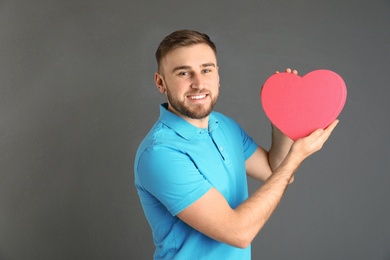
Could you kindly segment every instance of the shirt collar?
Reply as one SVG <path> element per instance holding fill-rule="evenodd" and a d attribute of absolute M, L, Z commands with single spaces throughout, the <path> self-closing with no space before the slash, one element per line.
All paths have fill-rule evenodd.
<path fill-rule="evenodd" d="M 193 138 L 200 133 L 205 131 L 205 129 L 196 127 L 188 122 L 182 118 L 171 112 L 167 109 L 168 105 L 167 103 L 160 104 L 160 115 L 159 120 L 185 139 L 189 140 Z M 208 131 L 211 132 L 218 127 L 218 121 L 213 112 L 209 115 L 209 124 Z"/>

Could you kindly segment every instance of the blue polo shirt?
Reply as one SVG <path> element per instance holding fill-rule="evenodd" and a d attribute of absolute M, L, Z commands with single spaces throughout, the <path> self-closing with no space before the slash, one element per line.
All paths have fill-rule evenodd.
<path fill-rule="evenodd" d="M 214 186 L 226 199 L 231 207 L 235 208 L 248 197 L 247 179 L 245 168 L 245 160 L 249 158 L 257 148 L 257 144 L 252 140 L 238 124 L 231 119 L 217 112 L 212 112 L 209 117 L 209 129 L 198 128 L 176 115 L 167 110 L 167 104 L 162 104 L 160 108 L 160 116 L 137 150 L 134 167 L 135 175 L 135 184 L 147 219 L 151 227 L 156 248 L 154 259 L 250 259 L 250 247 L 243 249 L 237 248 L 215 240 L 195 230 L 179 219 L 176 215 L 197 200 Z"/>

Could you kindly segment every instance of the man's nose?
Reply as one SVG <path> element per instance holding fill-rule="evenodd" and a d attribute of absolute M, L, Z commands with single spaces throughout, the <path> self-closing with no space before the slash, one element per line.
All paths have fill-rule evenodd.
<path fill-rule="evenodd" d="M 192 82 L 191 87 L 197 89 L 203 89 L 204 87 L 204 81 L 201 74 L 194 74 L 192 78 Z"/>

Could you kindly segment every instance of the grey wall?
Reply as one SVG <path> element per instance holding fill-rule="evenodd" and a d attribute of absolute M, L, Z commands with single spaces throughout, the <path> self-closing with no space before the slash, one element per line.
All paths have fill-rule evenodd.
<path fill-rule="evenodd" d="M 68 0 L 2 0 L 0 7 L 0 259 L 151 259 L 154 249 L 151 233 L 142 211 L 133 182 L 133 160 L 137 146 L 158 116 L 158 105 L 165 100 L 154 87 L 153 76 L 155 69 L 154 52 L 162 37 L 174 30 L 188 28 L 207 32 L 218 45 L 222 93 L 216 109 L 234 118 L 266 149 L 270 144 L 270 125 L 261 108 L 258 91 L 266 78 L 276 70 L 293 67 L 303 75 L 311 70 L 323 68 L 336 71 L 344 78 L 348 89 L 348 99 L 340 118 L 341 122 L 323 150 L 305 161 L 275 214 L 253 242 L 253 259 L 390 259 L 390 174 L 389 123 L 390 5 L 389 0 L 274 1 L 140 1 Z M 252 181 L 248 184 L 252 191 L 260 184 Z"/>

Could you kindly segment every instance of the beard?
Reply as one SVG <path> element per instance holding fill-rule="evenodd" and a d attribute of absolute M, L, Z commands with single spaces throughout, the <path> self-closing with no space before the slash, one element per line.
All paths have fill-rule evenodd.
<path fill-rule="evenodd" d="M 194 119 L 202 119 L 210 115 L 217 101 L 218 97 L 218 92 L 214 98 L 209 92 L 208 97 L 212 98 L 211 99 L 211 102 L 206 106 L 202 104 L 196 104 L 186 105 L 185 102 L 178 99 L 173 96 L 171 92 L 167 89 L 167 98 L 169 103 L 175 111 L 176 111 L 180 114 L 186 117 Z M 202 93 L 191 93 L 192 95 L 199 94 L 204 94 Z"/>

